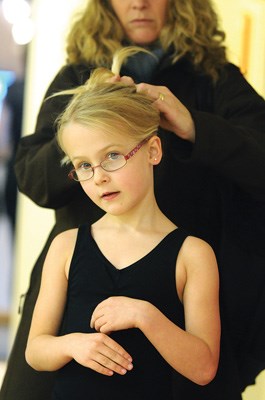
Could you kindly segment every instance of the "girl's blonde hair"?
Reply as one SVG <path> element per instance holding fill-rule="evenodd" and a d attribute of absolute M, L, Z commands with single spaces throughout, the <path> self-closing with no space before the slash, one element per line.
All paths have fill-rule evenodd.
<path fill-rule="evenodd" d="M 125 84 L 121 82 L 107 82 L 110 78 L 119 73 L 122 64 L 127 57 L 134 54 L 140 50 L 136 47 L 128 47 L 122 49 L 115 53 L 113 59 L 112 70 L 101 67 L 94 70 L 85 84 L 76 88 L 57 93 L 53 96 L 62 95 L 74 95 L 65 110 L 57 119 L 57 140 L 62 150 L 64 150 L 62 134 L 66 125 L 72 122 L 77 123 L 90 128 L 97 128 L 112 132 L 119 132 L 122 134 L 124 130 L 127 135 L 134 137 L 136 141 L 140 141 L 157 132 L 160 118 L 159 112 L 153 105 L 153 101 L 150 97 L 143 93 L 137 93 L 135 84 Z M 67 155 L 62 162 L 65 163 L 69 161 Z"/>
<path fill-rule="evenodd" d="M 162 47 L 166 50 L 172 49 L 173 53 L 172 61 L 173 63 L 186 55 L 190 59 L 195 68 L 211 76 L 213 80 L 217 79 L 220 68 L 227 63 L 226 51 L 224 44 L 225 34 L 218 26 L 218 18 L 210 0 L 168 0 L 169 3 L 166 23 L 162 30 L 159 38 Z M 89 0 L 84 11 L 78 14 L 67 39 L 67 52 L 68 62 L 73 63 L 82 63 L 91 64 L 95 66 L 105 66 L 110 67 L 113 55 L 123 44 L 126 37 L 122 27 L 112 8 L 109 0 Z"/>

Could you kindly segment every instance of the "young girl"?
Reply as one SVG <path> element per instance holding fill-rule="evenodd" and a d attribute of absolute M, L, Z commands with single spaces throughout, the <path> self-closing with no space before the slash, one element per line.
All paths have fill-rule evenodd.
<path fill-rule="evenodd" d="M 96 69 L 85 85 L 71 91 L 74 95 L 59 121 L 58 142 L 66 156 L 64 160 L 74 165 L 69 177 L 80 183 L 85 193 L 94 203 L 105 211 L 104 216 L 91 226 L 85 225 L 62 233 L 55 238 L 49 250 L 44 266 L 41 286 L 32 321 L 26 352 L 26 358 L 31 367 L 39 371 L 58 371 L 52 399 L 88 399 L 99 400 L 103 399 L 166 400 L 174 399 L 173 380 L 201 386 L 206 385 L 214 379 L 218 367 L 220 342 L 219 295 L 219 284 L 217 264 L 212 248 L 203 240 L 189 235 L 170 221 L 159 209 L 154 194 L 153 169 L 162 159 L 161 141 L 156 134 L 159 123 L 159 113 L 152 99 L 145 94 L 137 92 L 137 87 L 129 80 L 116 81 L 113 73 L 104 69 Z M 121 63 L 119 57 L 114 63 L 116 73 Z"/>

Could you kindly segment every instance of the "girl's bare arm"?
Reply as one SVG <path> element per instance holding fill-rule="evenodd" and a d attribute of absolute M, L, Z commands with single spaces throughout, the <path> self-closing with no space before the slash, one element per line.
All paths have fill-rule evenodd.
<path fill-rule="evenodd" d="M 84 366 L 106 375 L 111 375 L 115 372 L 123 375 L 128 370 L 132 369 L 132 360 L 130 356 L 120 345 L 103 333 L 75 333 L 59 336 L 58 333 L 62 318 L 66 301 L 67 289 L 67 271 L 73 251 L 76 238 L 76 230 L 71 230 L 61 234 L 55 238 L 50 248 L 45 261 L 43 271 L 40 292 L 35 307 L 26 350 L 26 359 L 30 366 L 37 370 L 53 371 L 59 369 L 69 362 L 74 359 Z"/>
<path fill-rule="evenodd" d="M 202 240 L 189 236 L 185 241 L 180 251 L 177 263 L 177 282 L 179 282 L 177 289 L 183 302 L 185 314 L 185 330 L 181 329 L 168 319 L 165 315 L 149 302 L 125 297 L 112 297 L 99 304 L 94 311 L 91 321 L 91 325 L 101 332 L 106 333 L 120 329 L 139 328 L 165 359 L 173 368 L 186 377 L 196 383 L 202 385 L 209 383 L 214 377 L 217 370 L 219 358 L 220 328 L 219 305 L 219 281 L 217 265 L 214 253 L 209 245 Z"/>

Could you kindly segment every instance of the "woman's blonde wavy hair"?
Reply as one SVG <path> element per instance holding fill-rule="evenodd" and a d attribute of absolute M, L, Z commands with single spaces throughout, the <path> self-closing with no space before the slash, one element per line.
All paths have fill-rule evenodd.
<path fill-rule="evenodd" d="M 103 129 L 110 132 L 124 133 L 140 141 L 156 133 L 158 128 L 160 119 L 159 112 L 153 105 L 153 101 L 150 97 L 143 93 L 137 93 L 135 84 L 127 84 L 120 82 L 109 82 L 108 80 L 119 73 L 122 64 L 128 56 L 133 55 L 141 49 L 135 47 L 129 47 L 121 49 L 114 54 L 111 71 L 101 66 L 94 70 L 85 84 L 76 88 L 67 90 L 55 94 L 52 96 L 65 95 L 73 95 L 65 110 L 57 119 L 57 141 L 64 153 L 63 138 L 63 132 L 66 125 L 74 122 L 90 128 Z M 70 162 L 67 154 L 62 163 L 64 164 Z"/>
<path fill-rule="evenodd" d="M 162 47 L 166 50 L 173 48 L 173 63 L 185 56 L 187 56 L 193 64 L 196 69 L 207 74 L 215 80 L 217 79 L 220 68 L 227 63 L 226 50 L 224 45 L 225 33 L 218 26 L 218 18 L 216 13 L 210 0 L 168 0 L 169 4 L 168 15 L 166 23 L 160 34 L 160 40 Z M 111 7 L 110 0 L 89 0 L 85 9 L 77 15 L 67 39 L 67 61 L 74 64 L 83 63 L 99 66 L 105 66 L 110 67 L 113 55 L 123 44 L 126 37 L 117 17 Z"/>

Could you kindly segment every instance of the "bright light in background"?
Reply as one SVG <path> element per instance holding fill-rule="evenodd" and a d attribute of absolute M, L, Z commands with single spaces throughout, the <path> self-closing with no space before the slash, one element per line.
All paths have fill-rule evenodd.
<path fill-rule="evenodd" d="M 28 2 L 24 0 L 3 0 L 2 4 L 4 17 L 9 23 L 14 24 L 18 21 L 30 17 L 31 13 L 31 8 Z"/>
<path fill-rule="evenodd" d="M 34 33 L 34 28 L 33 23 L 30 17 L 31 15 L 31 7 L 29 3 L 25 0 L 3 0 L 2 2 L 3 14 L 5 18 L 12 26 L 12 32 L 13 38 L 16 43 L 20 45 L 24 45 L 29 43 L 33 39 Z"/>
<path fill-rule="evenodd" d="M 33 38 L 34 34 L 34 26 L 32 20 L 29 18 L 22 20 L 14 24 L 12 28 L 12 34 L 14 39 L 17 44 L 22 45 L 28 44 Z"/>

